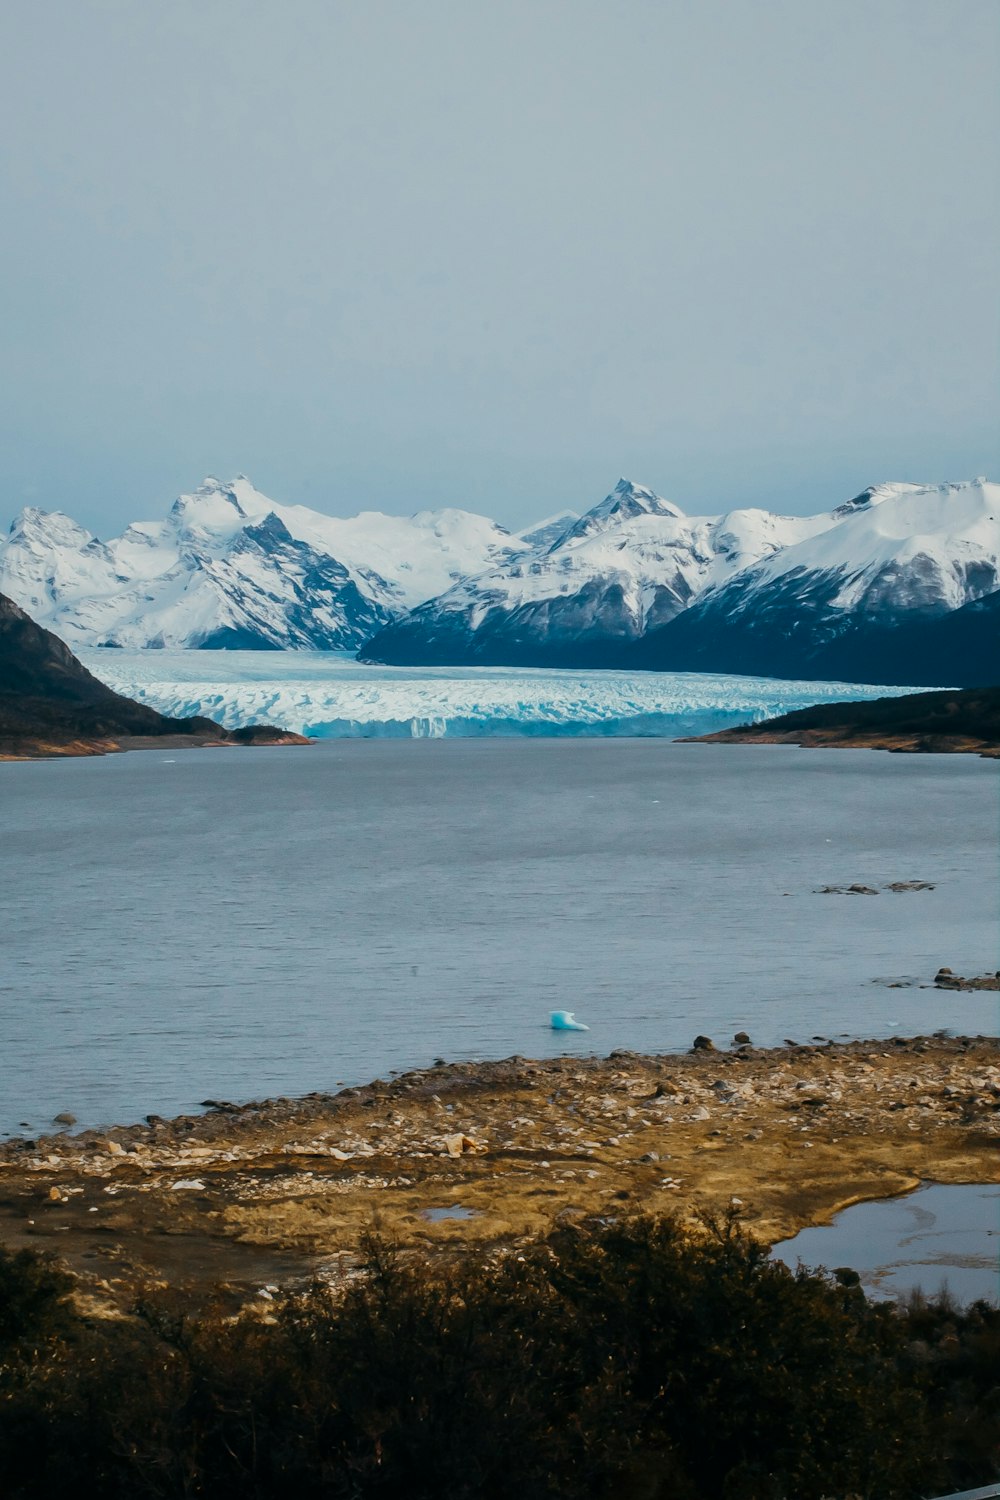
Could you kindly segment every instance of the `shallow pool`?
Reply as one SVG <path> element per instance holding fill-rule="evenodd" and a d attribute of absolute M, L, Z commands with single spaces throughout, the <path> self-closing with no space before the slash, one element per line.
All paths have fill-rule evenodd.
<path fill-rule="evenodd" d="M 916 1288 L 931 1296 L 945 1287 L 961 1303 L 984 1298 L 1000 1304 L 1000 1185 L 927 1185 L 903 1197 L 854 1205 L 838 1214 L 831 1225 L 809 1228 L 775 1247 L 771 1255 L 793 1268 L 800 1262 L 809 1267 L 851 1267 L 859 1273 L 865 1290 L 875 1297 L 896 1298 Z"/>

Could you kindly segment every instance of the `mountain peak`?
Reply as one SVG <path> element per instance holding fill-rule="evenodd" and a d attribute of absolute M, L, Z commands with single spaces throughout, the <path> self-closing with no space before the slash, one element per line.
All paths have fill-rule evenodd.
<path fill-rule="evenodd" d="M 566 532 L 567 537 L 583 537 L 610 523 L 622 522 L 643 514 L 682 518 L 684 514 L 677 506 L 659 496 L 649 488 L 622 477 L 609 495 L 585 513 L 575 525 Z"/>
<path fill-rule="evenodd" d="M 46 511 L 37 507 L 25 507 L 13 518 L 9 530 L 9 538 L 13 541 L 28 541 L 36 539 L 53 546 L 83 547 L 93 540 L 92 534 L 63 512 L 57 511 Z"/>
<path fill-rule="evenodd" d="M 843 518 L 867 509 L 904 494 L 919 492 L 931 487 L 914 483 L 901 481 L 885 481 L 868 486 L 860 493 L 833 510 L 832 515 L 838 518 Z"/>
<path fill-rule="evenodd" d="M 213 476 L 207 476 L 194 492 L 180 495 L 174 502 L 169 513 L 171 520 L 183 529 L 232 531 L 249 518 L 249 513 L 241 503 L 237 491 L 238 479 L 225 484 Z"/>

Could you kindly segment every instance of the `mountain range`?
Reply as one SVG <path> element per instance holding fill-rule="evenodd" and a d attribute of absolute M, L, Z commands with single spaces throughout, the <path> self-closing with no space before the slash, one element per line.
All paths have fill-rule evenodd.
<path fill-rule="evenodd" d="M 409 518 L 366 512 L 346 519 L 271 501 L 242 476 L 226 485 L 212 478 L 176 501 L 164 521 L 133 523 L 120 537 L 105 543 L 62 514 L 25 509 L 0 545 L 0 589 L 74 645 L 337 649 L 358 652 L 363 660 L 405 665 L 601 666 L 958 686 L 994 682 L 1000 677 L 1000 487 L 984 479 L 934 486 L 892 482 L 871 487 L 831 511 L 798 517 L 745 508 L 700 518 L 625 478 L 583 516 L 568 511 L 514 535 L 487 518 L 459 510 L 423 511 Z"/>
<path fill-rule="evenodd" d="M 106 544 L 65 515 L 27 508 L 17 516 L 0 548 L 0 589 L 72 646 L 357 649 L 382 626 L 454 582 L 528 546 L 485 517 L 458 510 L 425 511 L 408 518 L 367 512 L 345 519 L 271 501 L 242 476 L 227 484 L 209 477 L 195 492 L 178 497 L 164 520 L 135 523 Z"/>

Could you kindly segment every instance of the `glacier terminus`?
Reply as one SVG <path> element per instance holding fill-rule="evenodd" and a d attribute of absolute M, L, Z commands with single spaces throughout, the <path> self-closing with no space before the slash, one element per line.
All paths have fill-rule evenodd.
<path fill-rule="evenodd" d="M 255 722 L 274 722 L 316 738 L 469 738 L 489 736 L 639 736 L 672 737 L 703 733 L 766 718 L 827 699 L 878 697 L 903 691 L 895 687 L 737 677 L 700 673 L 653 673 L 549 668 L 389 667 L 360 663 L 347 653 L 311 651 L 260 651 L 112 650 L 91 648 L 78 651 L 84 665 L 116 691 L 173 717 L 207 716 L 234 730 Z"/>

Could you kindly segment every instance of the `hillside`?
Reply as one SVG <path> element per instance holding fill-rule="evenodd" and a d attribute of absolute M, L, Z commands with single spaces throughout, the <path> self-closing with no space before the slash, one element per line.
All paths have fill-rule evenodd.
<path fill-rule="evenodd" d="M 796 743 L 806 746 L 882 749 L 915 752 L 970 752 L 1000 758 L 1000 686 L 919 693 L 896 698 L 816 705 L 764 721 L 698 737 L 700 742 L 737 744 Z"/>
<path fill-rule="evenodd" d="M 306 743 L 302 737 L 263 725 L 232 733 L 207 718 L 172 719 L 112 691 L 91 674 L 60 639 L 37 624 L 6 596 L 0 594 L 0 759 L 90 754 L 166 741 L 195 745 Z"/>

